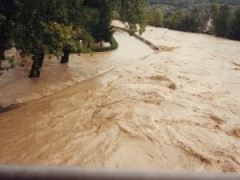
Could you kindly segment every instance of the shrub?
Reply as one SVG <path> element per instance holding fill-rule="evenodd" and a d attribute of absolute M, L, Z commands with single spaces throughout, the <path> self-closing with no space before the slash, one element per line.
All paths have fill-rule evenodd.
<path fill-rule="evenodd" d="M 97 52 L 104 52 L 114 50 L 118 48 L 118 44 L 115 38 L 113 37 L 112 37 L 110 42 L 110 46 L 108 47 L 96 48 L 92 48 L 92 51 Z"/>
<path fill-rule="evenodd" d="M 75 44 L 71 44 L 75 47 L 72 47 L 70 52 L 73 53 L 90 53 L 90 54 L 94 52 L 104 52 L 114 50 L 118 48 L 118 44 L 115 38 L 113 37 L 112 37 L 110 42 L 110 46 L 108 47 L 91 48 L 90 48 L 83 46 L 84 47 L 80 47 L 79 42 L 80 41 L 76 40 Z"/>

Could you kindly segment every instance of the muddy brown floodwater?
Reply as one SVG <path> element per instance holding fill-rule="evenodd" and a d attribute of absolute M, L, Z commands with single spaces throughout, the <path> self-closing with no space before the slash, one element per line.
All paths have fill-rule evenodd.
<path fill-rule="evenodd" d="M 27 76 L 30 66 L 20 67 L 5 73 L 0 78 L 0 106 L 7 106 L 18 103 L 22 106 L 0 114 L 0 163 L 9 164 L 59 165 L 89 167 L 115 167 L 122 168 L 174 170 L 240 172 L 240 97 L 239 93 L 240 85 L 240 42 L 231 41 L 206 35 L 185 33 L 158 28 L 148 27 L 143 37 L 162 48 L 160 52 L 155 52 L 138 40 L 121 31 L 116 31 L 115 36 L 119 43 L 119 50 L 91 55 L 72 55 L 69 65 L 62 65 L 54 58 L 45 60 L 41 78 L 37 79 L 28 79 Z"/>

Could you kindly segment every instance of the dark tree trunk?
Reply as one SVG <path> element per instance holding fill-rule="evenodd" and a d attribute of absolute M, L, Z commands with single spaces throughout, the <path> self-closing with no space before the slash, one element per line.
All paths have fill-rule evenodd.
<path fill-rule="evenodd" d="M 33 56 L 33 62 L 31 71 L 29 76 L 30 78 L 35 77 L 39 77 L 40 75 L 41 70 L 44 58 L 44 53 L 39 53 L 41 54 L 37 54 Z"/>
<path fill-rule="evenodd" d="M 62 64 L 68 63 L 69 62 L 69 58 L 70 52 L 68 50 L 64 50 L 64 56 L 62 56 L 61 61 Z"/>

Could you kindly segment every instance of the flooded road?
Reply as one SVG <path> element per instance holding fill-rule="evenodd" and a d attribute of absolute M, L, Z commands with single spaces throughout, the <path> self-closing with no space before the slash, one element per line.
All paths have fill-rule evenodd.
<path fill-rule="evenodd" d="M 0 114 L 0 163 L 21 164 L 56 165 L 91 167 L 145 168 L 167 170 L 216 171 L 240 171 L 240 110 L 240 97 L 238 91 L 240 87 L 240 64 L 239 60 L 240 52 L 240 43 L 204 35 L 177 32 L 158 28 L 148 27 L 143 37 L 158 45 L 163 51 L 155 52 L 138 40 L 121 31 L 116 31 L 115 36 L 119 44 L 119 50 L 91 55 L 72 55 L 69 65 L 60 65 L 57 60 L 53 58 L 45 61 L 42 74 L 40 79 L 29 79 L 25 76 L 30 67 L 20 68 L 9 72 L 1 76 L 0 89 L 0 105 L 5 106 L 16 103 L 25 103 L 22 107 Z"/>

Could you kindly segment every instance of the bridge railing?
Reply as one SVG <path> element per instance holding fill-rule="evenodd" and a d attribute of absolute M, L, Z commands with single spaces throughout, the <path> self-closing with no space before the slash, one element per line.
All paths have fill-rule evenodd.
<path fill-rule="evenodd" d="M 59 167 L 37 166 L 29 166 L 7 165 L 0 165 L 0 179 L 3 180 L 8 179 L 12 180 L 25 179 L 33 179 L 38 180 L 42 179 L 51 180 L 53 179 L 70 180 L 80 179 L 85 180 L 229 180 L 240 180 L 240 173 L 206 173 L 198 172 L 200 173 L 186 172 L 174 172 L 172 171 L 166 172 L 147 170 L 129 170 L 107 169 L 101 169 L 81 168 Z"/>

